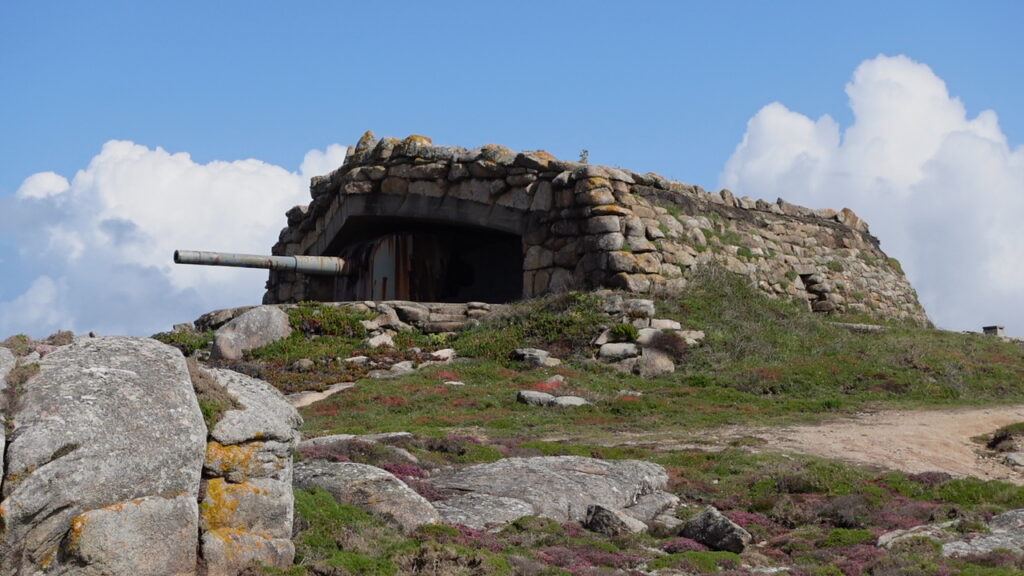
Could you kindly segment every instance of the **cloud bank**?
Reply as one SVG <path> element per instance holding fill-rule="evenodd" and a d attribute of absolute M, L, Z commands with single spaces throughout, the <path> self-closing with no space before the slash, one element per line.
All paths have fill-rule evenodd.
<path fill-rule="evenodd" d="M 20 332 L 39 337 L 60 329 L 117 334 L 151 334 L 215 308 L 260 303 L 266 271 L 173 265 L 172 254 L 177 248 L 256 253 L 265 253 L 276 240 L 288 207 L 308 202 L 308 181 L 312 175 L 326 173 L 342 164 L 346 148 L 337 144 L 307 153 L 297 173 L 253 159 L 228 162 L 195 163 L 188 154 L 148 148 L 128 141 L 108 141 L 86 167 L 69 180 L 50 171 L 26 177 L 15 196 L 0 199 L 0 229 L 20 253 L 4 257 L 6 268 L 28 270 L 35 277 L 21 294 L 0 301 L 0 336 Z"/>
<path fill-rule="evenodd" d="M 849 207 L 865 218 L 889 255 L 900 259 L 931 319 L 942 328 L 978 331 L 982 325 L 1006 324 L 1008 333 L 1024 337 L 1024 224 L 1024 146 L 1011 147 L 1000 128 L 996 113 L 987 109 L 971 119 L 961 101 L 950 95 L 945 83 L 928 66 L 904 56 L 879 56 L 860 64 L 846 88 L 854 120 L 844 131 L 828 114 L 815 120 L 775 102 L 764 107 L 748 122 L 746 134 L 725 166 L 720 184 L 741 195 L 771 199 L 777 197 L 815 208 Z"/>

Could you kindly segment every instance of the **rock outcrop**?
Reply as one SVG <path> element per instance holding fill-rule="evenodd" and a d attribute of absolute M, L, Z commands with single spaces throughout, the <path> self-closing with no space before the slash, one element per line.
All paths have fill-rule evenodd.
<path fill-rule="evenodd" d="M 681 536 L 692 539 L 705 545 L 712 549 L 740 553 L 751 543 L 752 537 L 750 533 L 719 512 L 715 507 L 708 506 L 696 516 L 685 523 L 680 533 Z"/>
<path fill-rule="evenodd" d="M 283 397 L 266 383 L 227 371 L 213 371 L 214 377 L 238 401 L 208 433 L 187 363 L 177 349 L 146 338 L 111 337 L 82 339 L 46 351 L 38 372 L 17 387 L 18 399 L 7 409 L 11 430 L 4 462 L 0 511 L 0 576 L 35 574 L 236 575 L 252 560 L 283 567 L 291 564 L 294 552 L 290 539 L 292 523 L 291 454 L 298 439 L 299 416 Z M 0 359 L 9 364 L 10 355 L 0 347 Z"/>
<path fill-rule="evenodd" d="M 320 488 L 326 490 L 338 501 L 358 506 L 394 524 L 409 533 L 421 525 L 441 522 L 441 517 L 431 503 L 389 472 L 369 465 L 349 462 L 329 462 L 320 460 L 297 462 L 295 470 L 295 487 L 302 489 Z"/>
<path fill-rule="evenodd" d="M 509 458 L 490 463 L 471 466 L 453 472 L 439 474 L 429 480 L 432 484 L 452 496 L 436 504 L 445 522 L 459 523 L 476 528 L 494 528 L 524 515 L 536 515 L 560 521 L 585 522 L 592 505 L 629 514 L 629 510 L 650 498 L 662 495 L 669 476 L 661 466 L 653 463 L 632 460 L 612 461 L 572 456 Z M 638 519 L 646 524 L 667 508 L 674 507 L 679 500 L 669 494 L 662 508 L 650 510 Z"/>
<path fill-rule="evenodd" d="M 276 307 L 268 306 L 260 306 L 243 312 L 219 328 L 215 332 L 211 355 L 213 359 L 239 360 L 247 351 L 267 345 L 290 335 L 291 329 L 287 313 Z"/>
<path fill-rule="evenodd" d="M 52 352 L 40 362 L 41 371 L 25 384 L 12 415 L 14 424 L 6 456 L 2 504 L 2 575 L 33 574 L 45 568 L 56 573 L 79 570 L 83 573 L 121 573 L 130 564 L 132 574 L 192 574 L 196 563 L 195 536 L 198 532 L 198 500 L 206 431 L 184 360 L 177 350 L 152 340 L 116 337 L 81 340 Z M 167 538 L 187 534 L 190 538 Z"/>
<path fill-rule="evenodd" d="M 292 454 L 299 440 L 298 428 L 303 420 L 280 392 L 265 382 L 228 370 L 209 370 L 217 382 L 236 398 L 242 408 L 227 411 L 210 432 L 204 464 L 205 485 L 204 496 L 200 504 L 201 551 L 209 576 L 235 575 L 253 560 L 280 567 L 289 566 L 294 558 L 294 546 L 290 540 L 294 510 L 292 487 Z"/>

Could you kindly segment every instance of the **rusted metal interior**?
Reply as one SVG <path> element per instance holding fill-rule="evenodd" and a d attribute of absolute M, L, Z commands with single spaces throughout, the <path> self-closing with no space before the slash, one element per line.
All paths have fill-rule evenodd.
<path fill-rule="evenodd" d="M 487 229 L 433 223 L 419 220 L 386 219 L 367 217 L 351 219 L 330 246 L 329 255 L 344 259 L 353 273 L 348 276 L 311 279 L 315 299 L 341 301 L 364 300 L 405 300 L 435 302 L 463 302 L 474 301 L 501 303 L 519 300 L 522 296 L 523 255 L 521 237 Z"/>

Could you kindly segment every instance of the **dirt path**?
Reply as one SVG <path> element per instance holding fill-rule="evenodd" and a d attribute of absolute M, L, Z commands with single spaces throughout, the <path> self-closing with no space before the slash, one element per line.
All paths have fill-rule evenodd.
<path fill-rule="evenodd" d="M 984 479 L 998 479 L 1024 485 L 1024 472 L 1003 465 L 1000 458 L 982 457 L 977 443 L 971 441 L 972 437 L 992 432 L 1005 425 L 1024 421 L 1024 405 L 979 409 L 888 411 L 859 415 L 816 425 L 750 430 L 747 435 L 765 440 L 764 449 L 778 449 L 847 460 L 915 473 L 929 471 L 941 471 L 960 476 L 974 476 Z"/>

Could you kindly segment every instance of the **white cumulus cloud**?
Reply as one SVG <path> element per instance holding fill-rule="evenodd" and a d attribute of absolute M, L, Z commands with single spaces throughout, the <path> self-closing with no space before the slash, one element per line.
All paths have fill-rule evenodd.
<path fill-rule="evenodd" d="M 171 153 L 126 141 L 108 141 L 86 167 L 70 180 L 49 171 L 28 176 L 15 195 L 0 200 L 0 230 L 18 246 L 18 267 L 36 277 L 25 291 L 9 300 L 0 302 L 0 334 L 23 332 L 38 336 L 60 329 L 148 335 L 216 308 L 258 303 L 262 296 L 266 271 L 174 265 L 171 259 L 175 248 L 251 253 L 267 253 L 285 224 L 284 212 L 292 206 L 308 202 L 309 175 L 328 172 L 341 164 L 346 148 L 337 144 L 307 153 L 298 173 L 254 159 L 198 164 L 186 153 Z M 15 268 L 10 254 L 5 265 Z"/>
<path fill-rule="evenodd" d="M 66 178 L 53 172 L 48 171 L 35 174 L 23 181 L 16 194 L 19 198 L 32 198 L 41 199 L 57 195 L 67 191 L 70 186 Z"/>
<path fill-rule="evenodd" d="M 1024 203 L 1024 146 L 1011 147 L 992 110 L 969 117 L 961 100 L 950 95 L 946 85 L 928 66 L 904 56 L 879 56 L 860 64 L 846 88 L 854 120 L 845 130 L 827 114 L 815 120 L 777 103 L 768 104 L 749 120 L 743 139 L 725 165 L 720 184 L 739 194 L 765 198 L 779 197 L 815 208 L 849 207 L 866 219 L 889 255 L 900 259 L 933 322 L 943 328 L 979 330 L 982 325 L 1005 324 L 1009 333 L 1024 336 L 1024 227 L 1019 223 Z"/>

